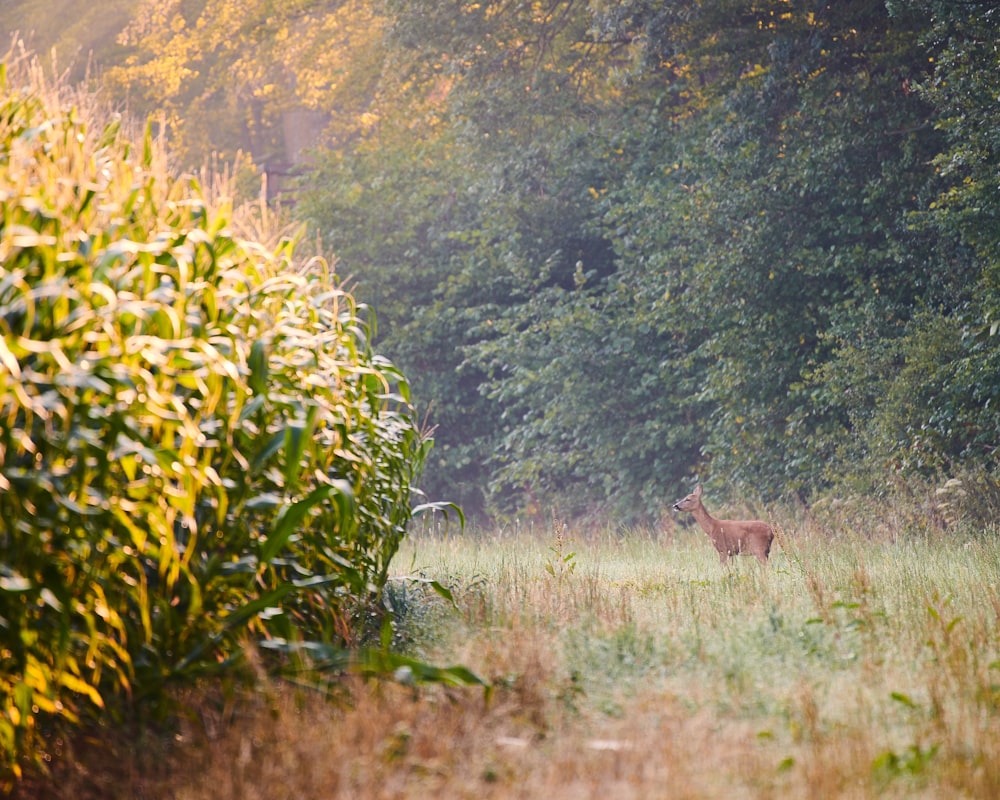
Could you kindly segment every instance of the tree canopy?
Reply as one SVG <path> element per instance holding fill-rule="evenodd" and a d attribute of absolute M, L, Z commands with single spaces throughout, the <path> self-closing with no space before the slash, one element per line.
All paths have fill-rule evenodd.
<path fill-rule="evenodd" d="M 166 115 L 176 149 L 191 161 L 244 148 L 265 169 L 284 145 L 289 109 L 316 111 L 326 125 L 299 170 L 294 206 L 380 315 L 379 342 L 410 377 L 415 401 L 437 433 L 423 488 L 476 510 L 509 511 L 545 501 L 572 513 L 610 512 L 623 519 L 654 516 L 693 477 L 771 497 L 793 493 L 805 498 L 837 486 L 876 492 L 897 477 L 995 470 L 1000 422 L 1000 197 L 995 190 L 1000 154 L 996 76 L 999 7 L 988 0 L 821 1 L 817 0 L 489 0 L 485 2 L 178 0 L 142 4 L 102 55 L 104 90 L 126 102 Z"/>

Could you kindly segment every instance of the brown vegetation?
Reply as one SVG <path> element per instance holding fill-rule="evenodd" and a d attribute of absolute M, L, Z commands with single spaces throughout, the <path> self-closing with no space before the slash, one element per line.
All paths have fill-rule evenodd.
<path fill-rule="evenodd" d="M 849 531 L 851 503 L 845 501 L 838 519 L 830 509 L 776 519 L 785 533 L 767 571 L 742 561 L 720 575 L 700 533 L 670 525 L 663 532 L 504 531 L 458 536 L 421 533 L 405 546 L 398 563 L 451 585 L 460 612 L 417 585 L 396 597 L 397 631 L 423 659 L 465 664 L 492 682 L 492 692 L 340 678 L 333 693 L 268 680 L 222 697 L 201 693 L 178 728 L 129 740 L 119 734 L 99 751 L 95 740 L 65 753 L 44 793 L 33 783 L 24 797 L 260 798 L 448 798 L 941 797 L 994 797 L 1000 787 L 1000 548 L 994 536 L 939 522 L 917 531 L 903 508 Z"/>

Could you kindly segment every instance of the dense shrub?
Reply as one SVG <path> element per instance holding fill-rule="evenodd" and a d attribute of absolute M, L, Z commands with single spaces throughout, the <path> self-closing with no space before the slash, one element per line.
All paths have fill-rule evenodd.
<path fill-rule="evenodd" d="M 269 246 L 234 235 L 232 208 L 209 197 L 193 177 L 173 178 L 164 167 L 163 149 L 149 131 L 136 147 L 117 121 L 102 125 L 87 99 L 48 84 L 29 59 L 9 60 L 0 75 L 0 615 L 0 770 L 17 775 L 20 763 L 39 756 L 43 727 L 75 723 L 98 710 L 159 707 L 171 682 L 217 673 L 238 659 L 246 635 L 350 644 L 358 612 L 381 588 L 411 513 L 411 490 L 427 447 L 410 414 L 406 381 L 393 366 L 371 351 L 369 322 L 323 260 L 297 262 L 291 240 Z"/>

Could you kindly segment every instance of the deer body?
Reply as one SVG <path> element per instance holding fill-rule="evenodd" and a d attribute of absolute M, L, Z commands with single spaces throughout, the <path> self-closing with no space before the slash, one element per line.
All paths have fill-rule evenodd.
<path fill-rule="evenodd" d="M 767 561 L 774 534 L 772 527 L 766 523 L 759 521 L 718 520 L 711 516 L 701 501 L 702 489 L 700 483 L 692 493 L 673 505 L 674 510 L 690 512 L 711 540 L 720 557 L 721 563 L 726 564 L 729 556 L 752 554 L 763 564 Z"/>

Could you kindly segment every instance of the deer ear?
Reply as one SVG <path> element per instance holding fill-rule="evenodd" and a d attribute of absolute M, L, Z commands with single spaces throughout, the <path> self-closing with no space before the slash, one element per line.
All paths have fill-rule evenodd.
<path fill-rule="evenodd" d="M 697 484 L 693 492 L 692 493 L 694 496 L 699 497 L 702 495 L 702 486 L 701 484 Z"/>

